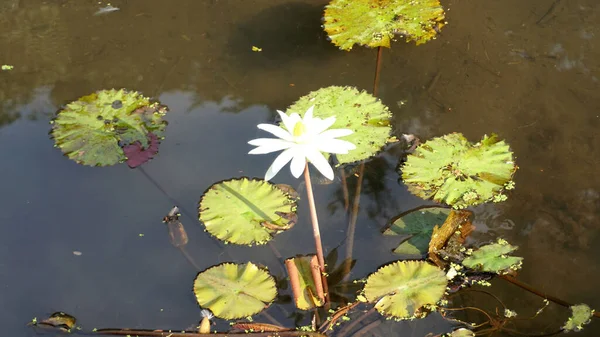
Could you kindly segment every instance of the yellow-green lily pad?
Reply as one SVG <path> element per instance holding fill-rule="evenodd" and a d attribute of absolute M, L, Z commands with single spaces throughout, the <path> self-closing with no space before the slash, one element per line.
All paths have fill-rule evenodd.
<path fill-rule="evenodd" d="M 424 199 L 430 199 L 453 206 L 458 209 L 491 201 L 500 202 L 507 199 L 506 192 L 514 188 L 513 175 L 517 169 L 512 152 L 507 144 L 495 135 L 489 136 L 484 136 L 480 142 L 472 145 L 461 133 L 453 133 L 440 137 L 434 138 L 418 146 L 413 153 L 407 156 L 407 160 L 401 168 L 403 181 L 407 184 L 410 192 Z"/>
<path fill-rule="evenodd" d="M 324 28 L 332 42 L 342 50 L 351 50 L 354 44 L 364 45 L 370 47 L 390 47 L 390 43 L 396 35 L 404 36 L 408 42 L 415 41 L 417 45 L 424 43 L 434 38 L 444 24 L 445 13 L 438 0 L 422 0 L 418 1 L 406 0 L 333 0 L 325 7 L 324 18 Z"/>
<path fill-rule="evenodd" d="M 251 262 L 242 264 L 226 263 L 211 267 L 198 274 L 195 280 L 193 289 L 198 302 L 201 307 L 210 309 L 215 316 L 224 319 L 238 319 L 257 314 L 269 305 L 277 295 L 275 280 L 265 269 L 259 267 Z"/>
<path fill-rule="evenodd" d="M 51 122 L 52 126 L 50 133 L 57 147 L 69 158 L 80 164 L 92 166 L 110 166 L 128 160 L 123 148 L 132 145 L 139 145 L 140 150 L 150 148 L 149 142 L 154 138 L 157 143 L 166 128 L 167 123 L 163 118 L 167 111 L 167 108 L 134 91 L 112 89 L 98 91 L 68 104 L 58 112 L 56 118 Z"/>
<path fill-rule="evenodd" d="M 243 178 L 221 181 L 213 185 L 203 194 L 199 204 L 199 218 L 210 234 L 227 243 L 232 243 L 242 245 L 265 244 L 276 234 L 291 228 L 297 220 L 296 209 L 296 199 L 289 190 L 285 191 L 273 184 L 264 180 Z"/>
<path fill-rule="evenodd" d="M 447 284 L 446 273 L 441 269 L 424 261 L 398 261 L 381 268 L 368 277 L 364 289 L 364 295 L 369 303 L 375 303 L 375 309 L 383 315 L 390 316 L 401 319 L 409 319 L 415 316 L 417 310 L 426 305 L 434 305 L 443 297 Z"/>

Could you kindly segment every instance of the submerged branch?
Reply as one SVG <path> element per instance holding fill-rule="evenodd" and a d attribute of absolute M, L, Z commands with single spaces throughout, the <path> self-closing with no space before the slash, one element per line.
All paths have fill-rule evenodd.
<path fill-rule="evenodd" d="M 262 337 L 272 337 L 276 336 L 283 337 L 298 337 L 302 336 L 315 337 L 326 337 L 325 335 L 318 332 L 306 331 L 289 331 L 267 332 L 239 332 L 233 333 L 227 332 L 207 333 L 200 333 L 192 331 L 184 331 L 176 332 L 160 330 L 149 330 L 141 329 L 143 330 L 125 329 L 97 329 L 94 334 L 105 335 L 133 336 L 148 337 L 204 337 L 227 336 L 239 336 Z"/>

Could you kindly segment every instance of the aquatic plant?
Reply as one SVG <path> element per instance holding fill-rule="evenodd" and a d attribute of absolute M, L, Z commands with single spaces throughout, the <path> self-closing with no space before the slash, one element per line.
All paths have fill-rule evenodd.
<path fill-rule="evenodd" d="M 511 245 L 504 240 L 501 239 L 496 243 L 485 245 L 472 252 L 470 256 L 466 257 L 462 262 L 463 265 L 471 269 L 502 274 L 509 270 L 515 270 L 520 268 L 523 258 L 511 256 L 506 255 L 514 251 L 519 248 Z"/>
<path fill-rule="evenodd" d="M 452 133 L 441 137 L 434 138 L 418 146 L 413 153 L 408 155 L 407 160 L 401 168 L 403 181 L 407 184 L 410 192 L 424 199 L 430 199 L 447 204 L 459 209 L 491 201 L 498 202 L 506 200 L 506 192 L 514 187 L 513 176 L 517 168 L 510 147 L 495 135 L 485 136 L 479 143 L 471 144 L 461 133 Z"/>
<path fill-rule="evenodd" d="M 341 49 L 347 51 L 351 50 L 354 44 L 364 45 L 370 47 L 390 47 L 390 43 L 397 35 L 404 36 L 408 42 L 413 41 L 418 45 L 426 42 L 434 38 L 444 24 L 445 14 L 438 0 L 423 0 L 419 1 L 401 0 L 333 0 L 325 7 L 324 18 L 324 28 L 332 42 Z"/>
<path fill-rule="evenodd" d="M 264 244 L 271 240 L 273 235 L 292 228 L 296 221 L 296 199 L 287 192 L 279 188 L 274 184 L 263 180 L 243 178 L 238 178 L 216 183 L 209 187 L 203 195 L 199 203 L 199 219 L 210 234 L 225 242 L 243 245 Z"/>
<path fill-rule="evenodd" d="M 364 298 L 371 303 L 375 303 L 375 307 L 381 314 L 403 319 L 414 318 L 420 308 L 426 305 L 434 305 L 443 297 L 447 283 L 446 274 L 443 270 L 424 261 L 398 261 L 381 268 L 367 278 L 364 290 Z"/>
<path fill-rule="evenodd" d="M 250 262 L 242 264 L 226 263 L 211 267 L 198 274 L 194 282 L 194 293 L 200 306 L 211 310 L 216 317 L 227 319 L 237 319 L 253 315 L 265 309 L 275 298 L 277 294 L 274 278 L 264 269 Z"/>
<path fill-rule="evenodd" d="M 298 309 L 305 310 L 313 309 L 321 306 L 325 303 L 325 299 L 321 274 L 317 257 L 313 256 L 300 256 L 284 260 L 290 281 L 293 292 L 295 304 Z"/>
<path fill-rule="evenodd" d="M 127 153 L 132 157 L 131 165 L 138 165 L 154 156 L 157 151 L 159 140 L 168 122 L 162 119 L 167 112 L 167 108 L 134 91 L 112 89 L 98 91 L 67 104 L 64 108 L 60 110 L 51 122 L 52 126 L 50 133 L 57 147 L 69 158 L 80 164 L 92 166 L 109 166 L 128 160 Z M 139 155 L 135 151 L 128 146 L 135 146 Z M 148 150 L 140 157 L 144 149 Z"/>
<path fill-rule="evenodd" d="M 581 331 L 584 325 L 588 324 L 590 322 L 594 312 L 588 305 L 584 304 L 578 304 L 570 307 L 571 312 L 572 314 L 562 328 L 565 332 L 574 331 Z"/>

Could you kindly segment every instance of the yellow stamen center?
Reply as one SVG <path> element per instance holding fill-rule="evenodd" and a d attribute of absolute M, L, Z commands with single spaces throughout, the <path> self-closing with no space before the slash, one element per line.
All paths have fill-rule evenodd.
<path fill-rule="evenodd" d="M 300 121 L 296 123 L 293 129 L 293 134 L 295 137 L 299 137 L 303 135 L 305 133 L 306 129 L 306 128 L 302 122 Z"/>

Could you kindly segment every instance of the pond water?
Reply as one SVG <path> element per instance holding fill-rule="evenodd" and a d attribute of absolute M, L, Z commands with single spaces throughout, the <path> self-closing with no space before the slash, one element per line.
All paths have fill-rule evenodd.
<path fill-rule="evenodd" d="M 110 4 L 120 10 L 93 15 L 108 4 L 95 1 L 4 0 L 0 8 L 0 63 L 14 66 L 13 70 L 0 72 L 0 173 L 1 185 L 0 288 L 2 328 L 5 336 L 33 336 L 38 334 L 26 325 L 31 319 L 62 310 L 76 316 L 83 328 L 118 327 L 183 330 L 198 322 L 200 311 L 190 288 L 198 271 L 171 245 L 162 219 L 175 202 L 181 207 L 190 242 L 186 248 L 200 269 L 225 261 L 253 261 L 269 266 L 274 275 L 284 275 L 271 247 L 225 247 L 207 235 L 195 216 L 200 195 L 215 181 L 241 176 L 262 177 L 272 157 L 248 155 L 248 140 L 264 135 L 255 125 L 273 120 L 276 108 L 282 110 L 306 93 L 329 85 L 346 85 L 372 91 L 376 50 L 356 47 L 350 52 L 340 51 L 326 40 L 320 21 L 325 1 L 256 0 L 144 1 L 115 0 Z M 542 292 L 600 309 L 600 175 L 596 174 L 600 158 L 600 99 L 598 95 L 600 71 L 600 4 L 595 0 L 443 1 L 449 23 L 437 40 L 417 47 L 400 41 L 384 50 L 379 97 L 393 111 L 395 133 L 413 133 L 423 140 L 458 130 L 473 142 L 494 131 L 509 142 L 517 157 L 516 189 L 505 203 L 475 207 L 474 244 L 502 237 L 520 247 L 517 254 L 526 258 L 519 278 Z M 167 133 L 158 156 L 140 170 L 121 165 L 105 168 L 82 167 L 62 156 L 48 136 L 49 121 L 61 105 L 93 91 L 112 87 L 139 90 L 169 106 Z M 352 252 L 357 261 L 351 278 L 363 278 L 378 266 L 398 258 L 390 252 L 398 242 L 381 238 L 380 230 L 392 216 L 427 203 L 413 196 L 399 183 L 395 170 L 399 157 L 392 149 L 367 164 Z M 315 187 L 326 253 L 339 246 L 340 258 L 347 254 L 348 216 L 343 207 L 340 182 Z M 272 242 L 283 258 L 314 251 L 306 202 L 301 200 L 299 224 Z M 386 322 L 361 336 L 421 335 L 444 332 L 449 325 L 434 315 L 421 322 Z M 541 300 L 499 279 L 490 290 L 525 318 L 541 307 Z M 537 319 L 519 324 L 521 331 L 552 331 L 570 315 L 563 307 L 551 306 Z M 460 301 L 492 306 L 489 298 L 466 293 Z M 280 322 L 294 324 L 275 305 L 267 311 Z M 286 169 L 275 178 L 276 183 L 298 184 Z M 598 320 L 577 336 L 600 336 Z M 353 192 L 357 180 L 351 178 L 348 183 Z M 263 49 L 253 53 L 252 45 Z"/>

